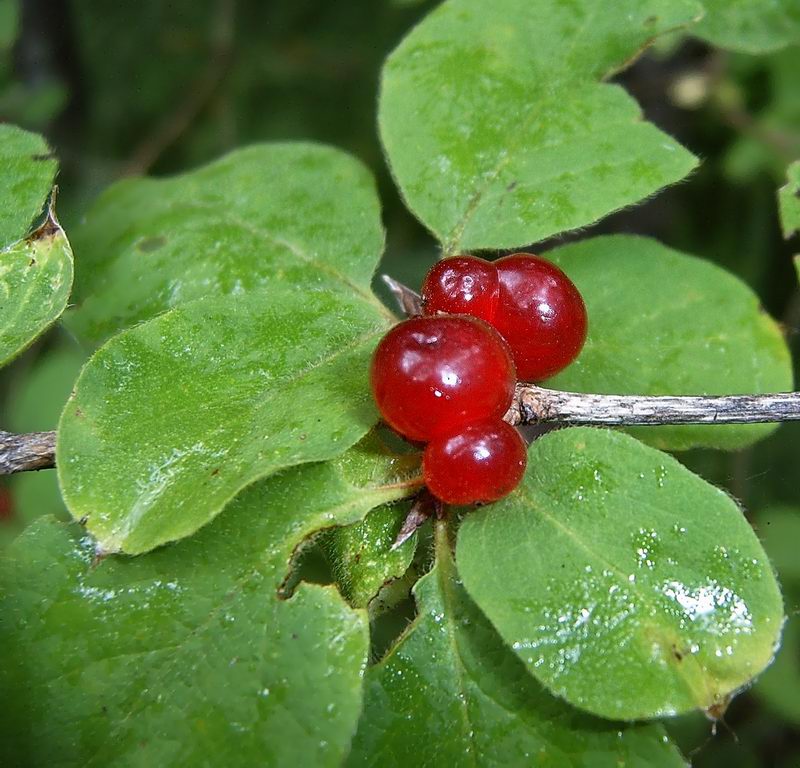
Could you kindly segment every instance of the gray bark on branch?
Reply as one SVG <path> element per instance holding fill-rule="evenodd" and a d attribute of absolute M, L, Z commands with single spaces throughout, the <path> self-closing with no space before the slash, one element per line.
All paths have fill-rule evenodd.
<path fill-rule="evenodd" d="M 592 394 L 558 391 L 520 382 L 517 386 L 513 402 L 504 419 L 514 426 L 548 423 L 567 425 L 627 426 L 706 424 L 744 424 L 800 420 L 800 392 L 753 395 L 700 396 L 652 396 Z M 0 475 L 55 467 L 55 432 L 16 434 L 0 431 Z M 422 309 L 419 295 L 385 274 L 383 278 L 394 295 L 402 312 L 408 316 L 419 315 Z"/>
<path fill-rule="evenodd" d="M 778 422 L 800 420 L 800 392 L 750 395 L 702 396 L 654 396 L 593 394 L 558 391 L 522 383 L 517 385 L 514 401 L 504 419 L 513 425 L 556 423 L 569 425 L 641 426 L 704 424 L 740 424 Z"/>
<path fill-rule="evenodd" d="M 702 396 L 653 396 L 592 394 L 558 391 L 522 383 L 517 385 L 514 401 L 504 420 L 515 426 L 549 423 L 565 425 L 626 426 L 684 425 L 691 424 L 740 424 L 778 422 L 800 420 L 800 392 L 753 395 Z M 0 475 L 55 467 L 55 432 L 17 434 L 0 431 Z"/>
<path fill-rule="evenodd" d="M 18 472 L 51 468 L 55 466 L 55 447 L 56 435 L 55 431 L 23 434 L 16 434 L 0 430 L 0 475 L 6 475 Z"/>

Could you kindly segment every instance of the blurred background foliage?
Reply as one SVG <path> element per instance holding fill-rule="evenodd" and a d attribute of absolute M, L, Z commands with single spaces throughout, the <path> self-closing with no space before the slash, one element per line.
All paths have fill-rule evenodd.
<path fill-rule="evenodd" d="M 197 166 L 233 148 L 256 141 L 310 139 L 338 145 L 366 161 L 378 178 L 389 240 L 383 270 L 416 287 L 437 254 L 434 241 L 404 208 L 381 155 L 374 110 L 382 60 L 410 27 L 436 3 L 413 0 L 190 0 L 141 0 L 134 4 L 91 0 L 0 0 L 0 118 L 46 134 L 61 161 L 59 213 L 68 230 L 94 195 L 117 178 L 134 174 L 168 174 Z M 641 205 L 606 218 L 592 232 L 633 232 L 653 235 L 669 245 L 717 262 L 746 280 L 759 293 L 767 310 L 781 321 L 800 361 L 800 296 L 791 259 L 800 243 L 782 240 L 774 195 L 790 160 L 800 158 L 800 46 L 759 57 L 726 53 L 684 36 L 663 41 L 617 78 L 640 102 L 647 116 L 704 160 L 694 176 Z M 800 766 L 800 486 L 797 473 L 800 423 L 784 425 L 775 435 L 751 449 L 733 454 L 697 450 L 679 456 L 688 466 L 739 499 L 769 552 L 783 584 L 788 622 L 778 660 L 750 692 L 735 699 L 715 734 L 703 716 L 683 718 L 669 724 L 675 738 L 696 766 Z M 53 429 L 85 354 L 63 330 L 55 329 L 1 375 L 2 428 L 25 431 Z M 0 543 L 11 538 L 32 518 L 44 513 L 65 515 L 52 472 L 14 477 L 0 488 Z M 541 251 L 554 243 L 536 244 Z"/>

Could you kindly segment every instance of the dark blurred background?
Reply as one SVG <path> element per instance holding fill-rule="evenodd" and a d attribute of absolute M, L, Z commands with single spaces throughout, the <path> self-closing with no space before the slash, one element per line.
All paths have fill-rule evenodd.
<path fill-rule="evenodd" d="M 409 28 L 436 3 L 409 0 L 140 0 L 136 2 L 89 0 L 0 0 L 0 118 L 46 134 L 61 161 L 59 214 L 68 231 L 100 189 L 129 174 L 171 174 L 194 167 L 239 146 L 256 141 L 310 139 L 334 144 L 360 157 L 377 174 L 389 244 L 382 269 L 415 288 L 437 255 L 436 243 L 404 208 L 383 160 L 376 129 L 375 109 L 381 62 Z M 796 359 L 800 361 L 800 296 L 791 260 L 800 243 L 782 241 L 774 196 L 790 160 L 800 158 L 800 47 L 760 57 L 729 54 L 687 37 L 664 40 L 617 79 L 637 98 L 649 119 L 677 138 L 704 161 L 693 177 L 639 206 L 611 216 L 580 236 L 601 232 L 637 232 L 721 264 L 754 287 L 769 312 L 783 323 Z M 800 423 L 783 426 L 775 435 L 752 449 L 733 454 L 694 450 L 678 458 L 741 502 L 770 554 L 783 584 L 789 618 L 779 659 L 750 692 L 736 698 L 714 736 L 711 723 L 700 715 L 670 722 L 670 731 L 696 766 L 800 767 Z M 5 429 L 24 431 L 52 429 L 85 355 L 62 331 L 56 328 L 0 376 L 0 421 Z M 0 546 L 36 516 L 46 513 L 65 515 L 52 471 L 13 478 L 0 487 Z M 534 244 L 541 251 L 554 243 Z"/>

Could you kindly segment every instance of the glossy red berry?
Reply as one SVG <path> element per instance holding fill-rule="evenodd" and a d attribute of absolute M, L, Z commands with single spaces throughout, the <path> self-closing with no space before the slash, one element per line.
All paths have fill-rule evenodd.
<path fill-rule="evenodd" d="M 519 379 L 529 381 L 537 381 L 548 378 L 566 367 L 577 357 L 585 342 L 587 331 L 587 314 L 583 300 L 577 288 L 562 270 L 547 260 L 530 254 L 516 254 L 496 260 L 500 292 L 498 306 L 492 323 L 508 343 L 512 351 Z"/>
<path fill-rule="evenodd" d="M 425 482 L 430 492 L 443 502 L 458 505 L 495 501 L 509 494 L 521 482 L 525 469 L 527 456 L 525 443 L 516 429 L 498 418 L 463 425 L 450 434 L 440 436 L 430 441 L 426 447 L 423 458 L 423 473 Z"/>
<path fill-rule="evenodd" d="M 440 261 L 428 272 L 422 287 L 422 298 L 425 313 L 429 315 L 441 312 L 452 314 L 468 314 L 491 323 L 496 310 L 499 294 L 499 281 L 497 271 L 494 265 L 486 260 L 470 256 L 459 256 Z"/>
<path fill-rule="evenodd" d="M 537 381 L 550 377 L 570 364 L 578 355 L 585 341 L 587 329 L 587 314 L 581 295 L 567 276 L 551 262 L 531 254 L 520 253 L 500 259 L 493 264 L 480 258 L 463 256 L 444 260 L 436 264 L 428 274 L 423 285 L 423 302 L 426 313 L 445 312 L 470 314 L 486 321 L 496 328 L 508 343 L 513 355 L 518 375 L 521 380 Z"/>
<path fill-rule="evenodd" d="M 425 442 L 440 433 L 458 431 L 465 423 L 488 418 L 501 418 L 512 401 L 516 378 L 512 358 L 506 344 L 491 327 L 479 320 L 464 315 L 412 318 L 398 324 L 382 339 L 373 357 L 370 375 L 373 394 L 382 416 L 391 427 L 408 439 Z"/>

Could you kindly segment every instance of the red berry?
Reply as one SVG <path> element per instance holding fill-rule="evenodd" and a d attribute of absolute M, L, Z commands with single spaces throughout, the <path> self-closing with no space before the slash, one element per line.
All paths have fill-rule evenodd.
<path fill-rule="evenodd" d="M 426 447 L 423 458 L 423 472 L 425 483 L 432 494 L 445 503 L 460 505 L 495 501 L 509 494 L 520 483 L 525 470 L 527 456 L 525 443 L 516 429 L 498 418 L 463 425 L 450 434 L 440 436 L 430 441 Z"/>
<path fill-rule="evenodd" d="M 492 263 L 476 257 L 462 256 L 440 261 L 430 270 L 424 282 L 422 295 L 426 314 L 438 312 L 465 313 L 483 319 L 498 330 L 510 347 L 519 379 L 537 381 L 550 377 L 570 364 L 578 355 L 585 341 L 587 329 L 587 314 L 581 295 L 567 276 L 551 262 L 531 254 L 517 253 Z"/>
<path fill-rule="evenodd" d="M 422 287 L 422 296 L 425 313 L 430 315 L 442 312 L 453 314 L 468 314 L 491 323 L 496 310 L 499 293 L 499 283 L 497 271 L 493 264 L 480 258 L 469 256 L 460 256 L 439 261 L 428 273 Z"/>
<path fill-rule="evenodd" d="M 382 339 L 373 357 L 370 375 L 373 394 L 383 417 L 390 426 L 408 439 L 425 442 L 439 433 L 458 431 L 465 423 L 488 418 L 501 418 L 510 405 L 514 392 L 516 378 L 511 355 L 505 343 L 491 327 L 479 320 L 466 316 L 443 316 L 413 318 L 397 325 Z"/>
<path fill-rule="evenodd" d="M 578 355 L 585 341 L 587 330 L 587 315 L 584 303 L 578 290 L 568 277 L 552 263 L 534 255 L 519 253 L 495 261 L 500 285 L 500 297 L 493 324 L 511 347 L 519 378 L 528 381 L 538 381 L 550 377 L 570 364 Z"/>

